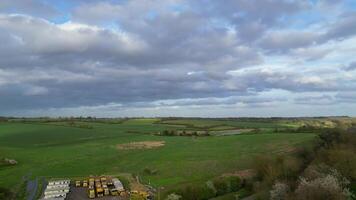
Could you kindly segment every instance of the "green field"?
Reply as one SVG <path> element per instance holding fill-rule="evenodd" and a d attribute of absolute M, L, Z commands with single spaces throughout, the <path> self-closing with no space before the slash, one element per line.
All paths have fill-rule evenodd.
<path fill-rule="evenodd" d="M 178 119 L 174 120 L 165 120 L 161 123 L 169 124 L 186 125 L 197 128 L 205 128 L 203 127 L 215 129 L 218 127 L 222 127 L 247 128 L 278 128 L 289 127 L 290 125 L 285 122 L 279 121 L 266 121 L 254 120 L 256 121 L 250 120 L 238 120 L 218 119 Z"/>
<path fill-rule="evenodd" d="M 22 177 L 26 175 L 33 178 L 38 176 L 55 177 L 71 177 L 92 175 L 130 173 L 139 174 L 145 182 L 149 182 L 154 186 L 162 186 L 169 188 L 188 183 L 202 182 L 222 174 L 249 168 L 253 157 L 260 154 L 280 154 L 289 152 L 295 147 L 311 140 L 316 136 L 310 133 L 282 133 L 248 134 L 214 137 L 216 136 L 202 137 L 182 137 L 156 136 L 152 133 L 168 129 L 181 129 L 185 126 L 177 126 L 168 124 L 184 124 L 189 122 L 197 126 L 214 126 L 219 125 L 218 121 L 210 120 L 201 122 L 185 120 L 176 122 L 172 121 L 160 123 L 158 119 L 132 119 L 117 123 L 75 122 L 77 126 L 71 126 L 66 122 L 33 122 L 29 123 L 17 122 L 0 122 L 0 158 L 10 158 L 19 161 L 17 165 L 0 167 L 0 187 L 10 188 L 21 183 Z M 149 149 L 118 149 L 116 145 L 139 141 L 165 141 L 165 146 Z M 282 125 L 275 123 L 269 125 L 265 122 L 256 122 L 254 127 L 252 122 L 245 122 L 223 121 L 220 126 L 243 126 L 247 128 L 268 128 Z M 148 175 L 142 172 L 146 169 L 158 171 L 155 175 Z M 77 124 L 84 124 L 91 128 L 78 128 Z"/>

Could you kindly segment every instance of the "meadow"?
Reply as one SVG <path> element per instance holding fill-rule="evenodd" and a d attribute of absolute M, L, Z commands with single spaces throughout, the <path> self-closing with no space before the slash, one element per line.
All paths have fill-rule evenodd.
<path fill-rule="evenodd" d="M 190 183 L 203 182 L 226 173 L 231 173 L 249 168 L 255 156 L 267 153 L 273 155 L 289 153 L 299 146 L 304 145 L 316 137 L 314 133 L 275 133 L 268 131 L 257 134 L 244 134 L 224 136 L 193 137 L 179 136 L 158 136 L 153 133 L 165 130 L 200 129 L 204 126 L 219 130 L 234 128 L 257 128 L 269 130 L 276 127 L 291 127 L 291 123 L 281 122 L 242 121 L 238 122 L 233 120 L 177 119 L 162 120 L 158 119 L 128 119 L 122 121 L 106 123 L 95 121 L 79 121 L 69 122 L 57 121 L 45 122 L 40 120 L 23 122 L 14 120 L 10 122 L 0 122 L 0 158 L 9 158 L 14 159 L 19 163 L 12 166 L 0 166 L 0 187 L 13 188 L 22 183 L 24 175 L 31 178 L 42 177 L 76 177 L 92 175 L 128 173 L 139 175 L 144 182 L 156 187 L 163 187 L 167 189 Z M 155 148 L 121 149 L 117 145 L 144 141 L 160 141 L 165 145 Z M 146 174 L 147 169 L 156 173 Z"/>

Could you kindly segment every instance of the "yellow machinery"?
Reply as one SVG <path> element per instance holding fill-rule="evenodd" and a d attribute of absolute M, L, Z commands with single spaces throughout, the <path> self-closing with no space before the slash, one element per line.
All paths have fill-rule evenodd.
<path fill-rule="evenodd" d="M 112 196 L 118 196 L 119 194 L 117 190 L 118 189 L 111 189 L 110 192 Z"/>
<path fill-rule="evenodd" d="M 105 177 L 101 177 L 100 180 L 102 182 L 106 182 L 107 180 L 107 178 Z"/>
<path fill-rule="evenodd" d="M 91 199 L 95 198 L 95 193 L 94 189 L 89 189 L 88 192 L 88 197 Z"/>
<path fill-rule="evenodd" d="M 79 181 L 75 181 L 75 185 L 76 187 L 80 187 L 81 185 L 81 181 L 77 180 Z"/>
<path fill-rule="evenodd" d="M 94 180 L 95 179 L 91 178 L 89 180 L 89 186 L 93 186 L 94 188 Z"/>
<path fill-rule="evenodd" d="M 108 187 L 109 186 L 113 186 L 114 185 L 112 179 L 108 179 L 107 182 Z"/>
<path fill-rule="evenodd" d="M 88 187 L 88 182 L 89 181 L 85 180 L 84 179 L 82 187 L 83 186 L 84 187 Z"/>
<path fill-rule="evenodd" d="M 104 196 L 104 192 L 103 188 L 100 187 L 96 187 L 96 191 L 97 197 L 103 197 Z"/>
<path fill-rule="evenodd" d="M 150 195 L 145 191 L 140 191 L 139 194 L 145 198 L 147 199 Z"/>
<path fill-rule="evenodd" d="M 127 196 L 128 198 L 128 193 L 123 191 L 121 192 L 120 193 L 116 187 L 113 188 L 114 184 L 113 180 L 109 177 L 102 176 L 100 177 L 96 177 L 90 176 L 88 180 L 83 180 L 82 185 L 83 187 L 87 187 L 88 189 L 88 196 L 90 199 L 98 197 L 109 196 L 109 195 L 116 196 Z M 137 191 L 131 191 L 135 193 L 136 193 L 137 196 L 142 196 L 140 197 L 146 196 L 146 194 L 142 194 Z"/>
<path fill-rule="evenodd" d="M 103 185 L 104 195 L 106 196 L 110 195 L 109 188 L 105 185 Z"/>

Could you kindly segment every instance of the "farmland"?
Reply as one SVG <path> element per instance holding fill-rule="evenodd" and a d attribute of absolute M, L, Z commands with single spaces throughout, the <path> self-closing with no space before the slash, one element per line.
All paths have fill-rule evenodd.
<path fill-rule="evenodd" d="M 167 189 L 186 184 L 204 182 L 225 173 L 231 173 L 249 168 L 253 157 L 267 152 L 272 155 L 287 154 L 297 147 L 306 144 L 316 137 L 314 133 L 302 132 L 288 132 L 289 128 L 298 128 L 302 121 L 280 120 L 269 121 L 253 120 L 239 120 L 227 119 L 221 120 L 211 119 L 126 119 L 109 122 L 108 121 L 84 120 L 59 121 L 31 120 L 26 121 L 14 120 L 6 122 L 0 122 L 0 158 L 9 158 L 14 159 L 19 163 L 12 166 L 0 166 L 0 187 L 13 188 L 21 184 L 24 176 L 28 176 L 32 179 L 39 177 L 78 177 L 92 175 L 129 173 L 139 175 L 143 182 L 148 183 L 155 187 L 163 187 Z M 205 128 L 210 130 L 249 129 L 260 129 L 259 133 L 251 133 L 221 136 L 195 137 L 180 136 L 182 137 L 159 136 L 153 134 L 165 130 L 201 130 Z M 147 143 L 157 145 L 146 149 Z M 276 128 L 282 128 L 279 132 L 272 132 Z M 129 148 L 117 148 L 129 144 Z M 140 148 L 134 148 L 133 144 L 139 144 Z M 148 170 L 156 173 L 144 173 Z"/>

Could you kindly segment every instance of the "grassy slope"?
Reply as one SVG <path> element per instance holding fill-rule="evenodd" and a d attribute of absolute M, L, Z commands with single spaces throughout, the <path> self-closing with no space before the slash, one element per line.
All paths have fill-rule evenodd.
<path fill-rule="evenodd" d="M 303 143 L 315 136 L 311 134 L 277 134 L 243 135 L 220 137 L 204 137 L 200 138 L 184 137 L 172 137 L 154 136 L 140 133 L 143 132 L 147 133 L 175 127 L 158 124 L 152 124 L 155 120 L 130 120 L 121 124 L 112 124 L 90 123 L 94 128 L 86 129 L 52 125 L 13 123 L 0 124 L 0 157 L 14 158 L 20 163 L 13 167 L 0 168 L 0 186 L 9 187 L 19 183 L 22 176 L 29 174 L 33 176 L 49 176 L 53 177 L 82 176 L 93 174 L 115 174 L 123 172 L 140 173 L 145 168 L 158 170 L 158 174 L 154 176 L 144 176 L 145 181 L 150 180 L 151 184 L 167 186 L 195 181 L 203 181 L 217 175 L 239 169 L 247 168 L 253 155 L 264 153 L 278 153 L 288 150 L 293 146 Z M 147 140 L 166 140 L 166 146 L 157 149 L 143 150 L 116 150 L 116 144 Z"/>

